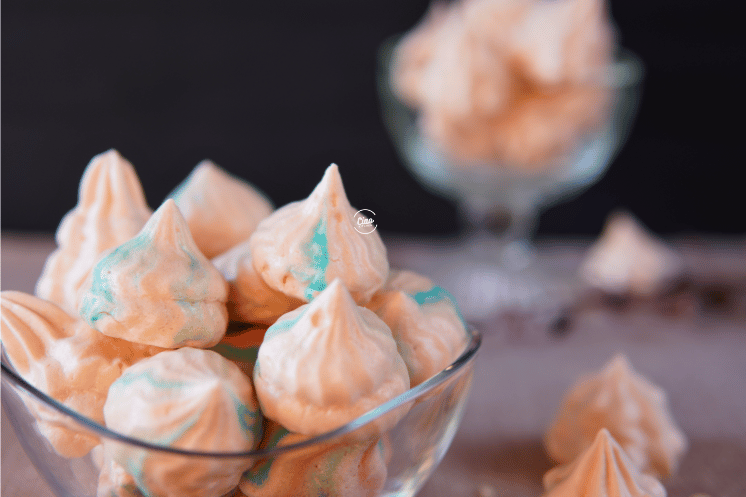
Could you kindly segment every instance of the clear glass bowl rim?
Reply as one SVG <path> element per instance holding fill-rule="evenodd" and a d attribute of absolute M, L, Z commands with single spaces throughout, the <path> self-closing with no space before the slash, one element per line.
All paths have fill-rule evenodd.
<path fill-rule="evenodd" d="M 190 457 L 203 457 L 229 459 L 234 458 L 255 458 L 272 456 L 319 444 L 353 432 L 407 403 L 419 399 L 457 374 L 473 361 L 482 342 L 481 332 L 469 327 L 469 341 L 464 351 L 456 360 L 443 370 L 422 383 L 334 430 L 312 437 L 300 442 L 280 447 L 242 452 L 214 452 L 192 451 L 154 444 L 118 433 L 80 414 L 40 391 L 22 378 L 6 364 L 4 352 L 1 365 L 3 378 L 14 386 L 24 390 L 37 400 L 61 414 L 68 417 L 103 438 L 158 452 Z"/>

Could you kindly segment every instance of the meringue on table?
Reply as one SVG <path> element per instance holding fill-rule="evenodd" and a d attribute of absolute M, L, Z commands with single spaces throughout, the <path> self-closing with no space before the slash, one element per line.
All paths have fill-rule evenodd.
<path fill-rule="evenodd" d="M 311 302 L 283 316 L 269 328 L 259 349 L 257 362 L 254 371 L 254 383 L 262 410 L 266 416 L 291 431 L 304 435 L 318 435 L 337 428 L 408 390 L 410 381 L 406 365 L 397 350 L 396 344 L 387 325 L 370 310 L 357 306 L 340 279 L 336 279 Z M 378 419 L 370 427 L 378 434 L 393 425 L 403 413 L 394 410 L 390 415 Z"/>
<path fill-rule="evenodd" d="M 218 343 L 225 333 L 228 320 L 226 305 L 228 286 L 221 274 L 205 257 L 194 243 L 186 223 L 173 200 L 168 199 L 153 215 L 138 235 L 106 254 L 93 269 L 89 288 L 82 296 L 79 307 L 80 315 L 94 327 L 106 335 L 125 339 L 134 342 L 169 348 L 184 346 L 209 347 Z"/>
<path fill-rule="evenodd" d="M 384 283 L 388 275 L 389 267 L 385 247 L 378 233 L 362 234 L 356 231 L 352 219 L 356 212 L 347 199 L 337 165 L 332 164 L 326 171 L 321 181 L 306 200 L 287 204 L 262 221 L 250 238 L 249 245 L 254 268 L 268 286 L 288 296 L 308 302 L 339 277 L 357 303 L 364 305 Z"/>
<path fill-rule="evenodd" d="M 662 484 L 650 475 L 643 474 L 627 456 L 622 448 L 604 427 L 597 433 L 591 445 L 569 464 L 553 468 L 545 474 L 543 483 L 546 490 L 544 497 L 666 497 L 666 491 Z"/>
<path fill-rule="evenodd" d="M 35 294 L 41 298 L 55 303 L 69 313 L 77 314 L 78 295 L 97 259 L 104 251 L 122 244 L 138 233 L 152 213 L 146 203 L 143 191 L 133 166 L 116 151 L 112 149 L 93 158 L 86 168 L 79 186 L 79 198 L 77 206 L 64 216 L 56 232 L 57 249 L 49 256 L 36 286 Z"/>
<path fill-rule="evenodd" d="M 647 298 L 662 290 L 683 272 L 683 262 L 680 256 L 651 233 L 631 214 L 624 212 L 616 212 L 609 217 L 601 235 L 590 249 L 579 270 L 581 279 L 589 286 L 611 294 L 621 295 L 629 293 Z"/>
<path fill-rule="evenodd" d="M 551 426 L 545 435 L 545 446 L 550 456 L 559 463 L 569 463 L 592 443 L 599 429 L 606 428 L 638 469 L 665 478 L 674 472 L 687 447 L 687 439 L 671 415 L 665 391 L 634 371 L 625 355 L 618 354 L 604 366 L 600 372 L 581 377 L 565 396 Z"/>
<path fill-rule="evenodd" d="M 106 336 L 91 328 L 83 320 L 69 315 L 55 304 L 21 292 L 3 291 L 0 295 L 2 310 L 2 345 L 15 371 L 30 384 L 67 407 L 100 424 L 104 424 L 103 407 L 107 397 L 109 387 L 121 374 L 124 369 L 140 360 L 160 352 L 161 348 L 137 344 Z M 83 457 L 100 441 L 92 432 L 66 422 L 66 416 L 29 397 L 26 403 L 36 418 L 39 430 L 57 452 L 64 457 Z"/>
<path fill-rule="evenodd" d="M 263 218 L 267 217 L 274 209 L 269 200 L 252 185 L 228 173 L 209 160 L 205 160 L 198 164 L 189 176 L 170 196 L 176 203 L 186 220 L 196 244 L 207 258 L 212 258 L 224 252 L 249 237 Z"/>

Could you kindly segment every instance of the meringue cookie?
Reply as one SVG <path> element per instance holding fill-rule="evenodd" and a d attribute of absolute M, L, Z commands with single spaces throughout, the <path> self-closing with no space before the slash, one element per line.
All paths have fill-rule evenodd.
<path fill-rule="evenodd" d="M 510 66 L 504 59 L 503 53 L 497 50 L 490 50 L 485 39 L 479 36 L 473 36 L 470 31 L 471 23 L 462 8 L 452 12 L 441 25 L 430 62 L 422 71 L 421 89 L 422 105 L 428 109 L 438 109 L 439 112 L 452 118 L 467 118 L 477 115 L 491 115 L 501 111 L 509 101 L 511 81 Z"/>
<path fill-rule="evenodd" d="M 11 363 L 19 375 L 36 388 L 78 413 L 102 425 L 104 421 L 103 408 L 110 384 L 130 365 L 163 350 L 156 347 L 144 346 L 105 336 L 90 327 L 83 321 L 70 316 L 55 304 L 21 292 L 5 291 L 0 294 L 2 309 L 2 343 Z M 67 421 L 66 416 L 29 398 L 27 404 L 36 418 L 39 429 L 59 454 L 65 457 L 82 457 L 100 442 L 93 433 Z"/>
<path fill-rule="evenodd" d="M 630 213 L 618 212 L 610 216 L 598 241 L 590 248 L 586 257 L 579 270 L 580 278 L 590 286 L 614 294 L 630 293 L 642 296 L 650 296 L 659 291 L 682 272 L 683 264 L 680 256 L 649 232 Z"/>
<path fill-rule="evenodd" d="M 439 39 L 439 32 L 452 10 L 441 3 L 432 2 L 429 7 L 424 17 L 415 28 L 405 35 L 395 48 L 392 56 L 391 85 L 398 97 L 408 105 L 414 107 L 419 106 L 423 99 L 421 86 L 422 74 L 427 67 L 432 57 Z"/>
<path fill-rule="evenodd" d="M 193 237 L 197 246 L 207 258 L 212 258 L 224 252 L 249 237 L 262 219 L 266 218 L 273 210 L 273 206 L 266 197 L 250 184 L 228 173 L 210 161 L 206 160 L 197 165 L 189 176 L 170 196 L 177 204 L 188 224 Z"/>
<path fill-rule="evenodd" d="M 289 296 L 268 286 L 254 267 L 249 248 L 249 239 L 214 259 L 213 263 L 229 281 L 230 288 L 227 305 L 229 316 L 232 321 L 270 325 L 276 321 L 280 316 L 302 305 L 304 301 Z"/>
<path fill-rule="evenodd" d="M 634 371 L 626 357 L 619 353 L 598 373 L 581 377 L 565 396 L 553 422 L 545 437 L 545 445 L 550 456 L 559 463 L 568 463 L 590 445 L 599 429 L 607 428 L 639 470 L 665 478 L 674 472 L 687 447 L 687 439 L 670 414 L 665 392 Z"/>
<path fill-rule="evenodd" d="M 260 223 L 249 243 L 254 267 L 267 285 L 289 296 L 309 302 L 334 279 L 340 278 L 357 302 L 362 304 L 368 301 L 376 290 L 380 288 L 386 280 L 389 268 L 385 248 L 377 232 L 362 234 L 356 231 L 353 222 L 355 211 L 348 202 L 337 166 L 333 163 L 326 171 L 321 181 L 306 200 L 291 203 L 279 209 Z"/>
<path fill-rule="evenodd" d="M 285 315 L 269 328 L 260 347 L 254 373 L 254 383 L 262 410 L 266 416 L 293 431 L 305 435 L 318 435 L 339 427 L 409 389 L 410 383 L 405 363 L 399 354 L 389 328 L 372 311 L 357 306 L 340 280 L 336 280 L 319 294 L 313 302 Z M 385 416 L 372 424 L 370 429 L 383 432 L 404 414 L 397 411 L 394 416 Z"/>
<path fill-rule="evenodd" d="M 384 446 L 378 437 L 355 444 L 329 442 L 279 454 L 261 461 L 244 474 L 239 487 L 245 495 L 253 497 L 284 497 L 290 495 L 297 497 L 373 497 L 378 496 L 384 485 L 387 474 Z M 276 423 L 269 423 L 262 447 L 267 449 L 286 446 L 305 440 L 306 436 L 290 432 Z"/>
<path fill-rule="evenodd" d="M 129 368 L 111 385 L 104 411 L 107 426 L 114 431 L 152 443 L 187 450 L 211 452 L 243 452 L 251 450 L 259 443 L 262 427 L 262 420 L 250 381 L 236 366 L 213 351 L 185 347 L 160 353 Z M 250 462 L 246 458 L 226 459 L 204 459 L 150 451 L 112 440 L 105 440 L 106 456 L 124 468 L 134 479 L 142 494 L 167 497 L 219 497 L 234 488 Z"/>
<path fill-rule="evenodd" d="M 375 312 L 389 327 L 397 344 L 398 350 L 407 365 L 412 387 L 416 386 L 442 370 L 454 361 L 465 348 L 468 342 L 468 335 L 465 323 L 452 297 L 443 289 L 434 285 L 426 278 L 408 271 L 396 272 L 394 279 L 389 280 L 386 286 L 392 289 L 374 297 Z M 408 287 L 408 291 L 394 290 L 398 287 Z"/>
<path fill-rule="evenodd" d="M 438 110 L 423 109 L 420 121 L 424 131 L 452 155 L 458 158 L 454 164 L 463 167 L 467 161 L 483 162 L 498 159 L 507 167 L 518 168 L 527 171 L 545 169 L 560 163 L 560 159 L 574 150 L 607 116 L 611 97 L 610 90 L 600 86 L 562 85 L 549 90 L 527 84 L 514 93 L 511 102 L 503 112 L 487 116 L 474 115 L 462 118 L 456 118 Z"/>
<path fill-rule="evenodd" d="M 108 249 L 119 245 L 134 236 L 145 224 L 151 213 L 146 203 L 143 191 L 133 166 L 114 149 L 93 157 L 84 173 L 79 188 L 79 200 L 77 206 L 65 215 L 58 228 L 56 235 L 57 248 L 48 258 L 36 286 L 35 294 L 41 298 L 55 303 L 69 313 L 77 314 L 78 294 L 99 255 Z"/>
<path fill-rule="evenodd" d="M 603 428 L 598 431 L 592 444 L 569 465 L 555 467 L 544 475 L 545 497 L 666 497 L 666 491 L 662 484 L 652 476 L 640 473 L 607 429 Z"/>
<path fill-rule="evenodd" d="M 533 2 L 523 22 L 517 25 L 511 41 L 511 54 L 518 65 L 533 79 L 547 85 L 555 85 L 565 83 L 586 83 L 596 81 L 611 61 L 617 37 L 608 12 L 608 7 L 603 0 L 564 0 L 557 2 L 544 0 Z"/>
<path fill-rule="evenodd" d="M 202 254 L 192 240 L 189 230 L 174 201 L 169 198 L 153 215 L 138 235 L 105 255 L 93 268 L 91 286 L 81 298 L 80 315 L 94 327 L 106 335 L 125 339 L 134 342 L 169 348 L 184 346 L 209 347 L 219 342 L 226 330 L 228 319 L 225 303 L 228 295 L 227 283 L 219 272 Z"/>

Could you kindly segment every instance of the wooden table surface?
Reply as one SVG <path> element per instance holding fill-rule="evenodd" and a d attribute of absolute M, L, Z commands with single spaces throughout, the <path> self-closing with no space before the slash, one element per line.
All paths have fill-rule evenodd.
<path fill-rule="evenodd" d="M 418 496 L 422 497 L 497 496 L 537 496 L 541 494 L 541 477 L 553 465 L 542 449 L 541 438 L 565 391 L 581 373 L 597 370 L 616 352 L 625 352 L 637 370 L 667 390 L 673 415 L 689 438 L 689 448 L 676 475 L 663 482 L 670 496 L 688 497 L 696 493 L 727 497 L 746 496 L 746 308 L 742 283 L 746 278 L 746 243 L 742 240 L 716 241 L 677 242 L 689 267 L 701 283 L 699 299 L 670 307 L 640 303 L 623 306 L 581 305 L 571 316 L 570 325 L 562 336 L 547 332 L 545 327 L 531 323 L 528 315 L 502 315 L 478 324 L 485 338 L 478 358 L 474 384 L 462 425 L 446 457 Z M 52 236 L 25 236 L 2 234 L 2 288 L 31 292 L 47 255 L 54 247 Z M 23 452 L 10 426 L 2 419 L 2 496 L 48 497 L 52 495 Z M 388 237 L 387 244 L 392 265 L 412 268 L 428 274 L 449 255 L 450 245 L 441 241 Z M 555 276 L 570 281 L 587 245 L 566 241 L 541 245 L 537 263 L 553 270 Z"/>

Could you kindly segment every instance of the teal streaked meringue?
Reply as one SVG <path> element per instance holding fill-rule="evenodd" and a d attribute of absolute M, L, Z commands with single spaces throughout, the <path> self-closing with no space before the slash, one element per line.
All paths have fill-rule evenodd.
<path fill-rule="evenodd" d="M 400 353 L 407 365 L 412 386 L 416 386 L 447 367 L 464 351 L 469 339 L 467 328 L 453 297 L 445 290 L 433 284 L 429 279 L 410 271 L 393 271 L 384 289 L 375 295 L 369 306 L 390 328 Z"/>
<path fill-rule="evenodd" d="M 257 363 L 254 369 L 254 382 L 262 409 L 266 416 L 281 424 L 291 431 L 305 435 L 317 435 L 339 427 L 404 392 L 409 389 L 410 383 L 406 365 L 399 354 L 388 326 L 370 310 L 357 306 L 341 281 L 337 279 L 310 303 L 285 315 L 269 328 L 259 349 Z M 371 423 L 370 430 L 380 434 L 394 424 L 405 412 L 396 411 Z"/>
<path fill-rule="evenodd" d="M 79 306 L 80 315 L 92 326 L 106 335 L 140 343 L 169 348 L 188 346 L 207 348 L 218 343 L 225 333 L 228 320 L 226 305 L 228 286 L 221 274 L 200 251 L 194 243 L 186 223 L 174 201 L 169 198 L 153 215 L 138 235 L 109 252 L 93 268 L 90 287 L 82 296 Z"/>
<path fill-rule="evenodd" d="M 355 229 L 354 216 L 356 212 L 347 199 L 337 165 L 332 164 L 326 171 L 321 181 L 307 199 L 289 204 L 279 209 L 260 223 L 249 242 L 254 267 L 267 285 L 291 297 L 308 302 L 321 292 L 336 278 L 340 278 L 358 304 L 365 304 L 387 279 L 389 269 L 385 248 L 377 232 L 362 234 Z"/>
<path fill-rule="evenodd" d="M 106 425 L 114 431 L 152 443 L 187 450 L 211 452 L 242 452 L 253 450 L 261 439 L 263 421 L 250 380 L 235 364 L 213 351 L 186 347 L 160 353 L 129 368 L 112 384 L 104 410 Z M 185 457 L 142 449 L 108 439 L 105 443 L 105 454 L 130 474 L 144 495 L 162 497 L 220 497 L 235 487 L 252 461 L 246 458 L 222 459 Z"/>
<path fill-rule="evenodd" d="M 386 453 L 383 441 L 376 436 L 357 443 L 326 442 L 294 450 L 261 460 L 243 475 L 240 485 L 243 495 L 254 497 L 319 497 L 379 497 L 387 476 Z M 285 446 L 305 441 L 309 437 L 290 432 L 275 422 L 266 422 L 265 435 L 260 447 L 267 449 Z"/>

